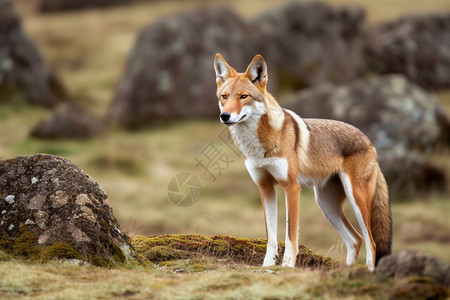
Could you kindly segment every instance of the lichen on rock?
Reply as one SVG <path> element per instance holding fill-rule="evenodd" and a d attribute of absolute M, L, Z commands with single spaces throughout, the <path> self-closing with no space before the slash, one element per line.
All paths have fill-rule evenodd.
<path fill-rule="evenodd" d="M 56 156 L 40 154 L 32 156 L 14 158 L 0 162 L 0 199 L 7 199 L 0 202 L 1 219 L 0 226 L 0 249 L 19 255 L 42 259 L 62 258 L 69 259 L 80 259 L 105 266 L 123 262 L 134 255 L 127 235 L 114 228 L 120 227 L 112 212 L 112 208 L 107 204 L 107 195 L 97 182 L 82 170 L 69 161 Z M 32 178 L 40 178 L 33 182 Z M 23 177 L 27 180 L 18 180 Z"/>

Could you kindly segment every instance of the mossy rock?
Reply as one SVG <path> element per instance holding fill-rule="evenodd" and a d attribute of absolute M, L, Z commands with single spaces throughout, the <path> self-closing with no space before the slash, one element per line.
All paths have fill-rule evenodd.
<path fill-rule="evenodd" d="M 166 235 L 149 237 L 139 236 L 132 236 L 131 242 L 141 263 L 150 262 L 162 265 L 166 265 L 168 261 L 204 257 L 211 257 L 219 259 L 256 266 L 262 265 L 266 249 L 266 240 L 260 239 L 254 239 L 238 238 L 227 236 L 214 236 L 180 234 Z M 312 268 L 331 269 L 338 263 L 330 258 L 321 256 L 314 253 L 309 249 L 303 246 L 299 246 L 299 254 L 296 266 L 304 268 Z M 279 243 L 279 259 L 278 263 L 280 263 L 284 248 L 284 243 Z"/>
<path fill-rule="evenodd" d="M 71 244 L 58 242 L 44 249 L 41 253 L 41 257 L 43 260 L 58 259 L 82 259 L 81 255 L 70 245 Z"/>
<path fill-rule="evenodd" d="M 397 299 L 401 300 L 412 299 L 419 300 L 432 299 L 441 300 L 448 299 L 450 290 L 432 278 L 427 276 L 413 276 L 405 278 L 387 278 L 383 276 L 376 276 L 364 266 L 344 266 L 329 272 L 324 272 L 321 276 L 321 280 L 311 287 L 307 292 L 315 298 L 323 298 L 324 293 L 333 299 L 341 299 L 345 298 L 358 299 Z"/>
<path fill-rule="evenodd" d="M 0 249 L 12 254 L 35 260 L 44 261 L 50 259 L 80 259 L 99 266 L 112 266 L 126 262 L 127 258 L 133 258 L 133 253 L 128 236 L 120 231 L 118 222 L 114 216 L 105 192 L 93 178 L 69 161 L 53 155 L 40 154 L 32 156 L 18 157 L 0 162 L 0 211 L 2 212 L 0 226 Z"/>
<path fill-rule="evenodd" d="M 418 299 L 416 300 L 425 299 L 447 299 L 450 295 L 450 290 L 446 288 L 442 285 L 437 282 L 432 278 L 425 276 L 416 276 L 405 279 L 399 280 L 396 285 L 391 292 L 391 299 L 405 300 L 410 299 Z"/>

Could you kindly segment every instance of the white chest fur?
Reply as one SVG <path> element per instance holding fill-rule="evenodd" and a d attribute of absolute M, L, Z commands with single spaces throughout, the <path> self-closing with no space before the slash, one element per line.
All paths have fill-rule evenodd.
<path fill-rule="evenodd" d="M 267 173 L 271 174 L 275 179 L 282 180 L 286 180 L 288 173 L 288 164 L 286 159 L 275 157 L 264 157 L 265 150 L 264 149 L 259 141 L 257 134 L 257 128 L 260 116 L 256 115 L 252 115 L 246 122 L 234 125 L 235 126 L 230 127 L 230 130 L 236 140 L 241 151 L 245 155 L 246 159 L 245 164 L 253 180 L 256 182 L 262 178 Z"/>

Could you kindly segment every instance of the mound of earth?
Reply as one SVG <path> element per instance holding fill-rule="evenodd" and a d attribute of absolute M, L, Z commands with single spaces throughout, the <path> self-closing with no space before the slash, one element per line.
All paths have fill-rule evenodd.
<path fill-rule="evenodd" d="M 195 258 L 207 256 L 225 260 L 235 263 L 241 263 L 249 265 L 258 266 L 262 265 L 266 249 L 266 240 L 260 239 L 250 239 L 238 238 L 227 236 L 214 236 L 173 234 L 167 235 L 150 237 L 138 236 L 133 236 L 131 242 L 135 250 L 139 260 L 142 262 L 148 261 L 154 263 L 162 263 L 173 260 Z M 296 265 L 297 267 L 306 268 L 311 268 L 330 269 L 339 264 L 330 258 L 321 256 L 314 253 L 309 249 L 300 245 Z M 284 249 L 284 243 L 279 242 L 278 264 L 281 263 L 282 256 Z"/>

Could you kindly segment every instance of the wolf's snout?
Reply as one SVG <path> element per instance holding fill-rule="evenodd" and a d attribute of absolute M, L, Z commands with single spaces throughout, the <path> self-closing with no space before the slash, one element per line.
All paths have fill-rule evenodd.
<path fill-rule="evenodd" d="M 231 115 L 231 114 L 227 112 L 224 112 L 220 114 L 220 118 L 223 122 L 227 122 L 230 119 Z"/>

